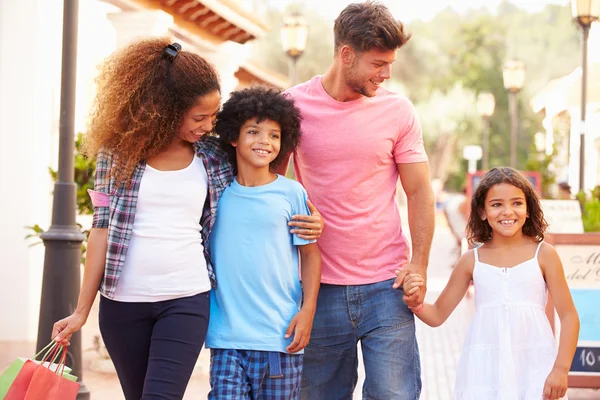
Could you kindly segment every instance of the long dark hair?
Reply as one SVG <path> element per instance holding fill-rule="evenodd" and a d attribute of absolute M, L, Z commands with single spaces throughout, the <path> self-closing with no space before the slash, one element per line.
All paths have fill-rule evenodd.
<path fill-rule="evenodd" d="M 488 192 L 493 186 L 504 183 L 514 186 L 522 190 L 525 196 L 528 217 L 522 229 L 524 235 L 534 238 L 537 241 L 542 241 L 548 226 L 543 214 L 539 196 L 529 180 L 529 179 L 514 169 L 507 167 L 496 167 L 488 171 L 483 177 L 476 189 L 471 200 L 471 210 L 467 227 L 467 234 L 468 240 L 471 245 L 488 242 L 492 239 L 492 229 L 487 220 L 482 220 L 481 217 L 485 208 L 485 202 Z"/>

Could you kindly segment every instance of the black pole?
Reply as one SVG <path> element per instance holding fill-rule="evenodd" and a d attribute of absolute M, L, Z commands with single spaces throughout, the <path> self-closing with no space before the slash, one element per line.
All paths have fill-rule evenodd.
<path fill-rule="evenodd" d="M 489 128 L 490 126 L 489 117 L 483 115 L 483 124 L 482 147 L 482 153 L 483 151 L 482 160 L 482 169 L 486 172 L 489 168 Z"/>
<path fill-rule="evenodd" d="M 587 65 L 588 41 L 590 26 L 586 24 L 582 24 L 583 37 L 582 60 L 582 79 L 581 98 L 580 141 L 579 179 L 579 190 L 582 191 L 585 189 L 585 133 L 586 111 L 587 80 Z"/>
<path fill-rule="evenodd" d="M 509 103 L 510 123 L 511 121 L 510 128 L 511 137 L 510 142 L 510 166 L 515 169 L 517 165 L 517 139 L 518 135 L 517 96 L 517 91 L 512 89 L 509 93 Z"/>
<path fill-rule="evenodd" d="M 74 127 L 78 14 L 78 0 L 64 0 L 61 85 L 60 121 L 59 126 L 59 162 L 57 180 L 54 186 L 52 222 L 50 228 L 41 235 L 45 248 L 44 266 L 40 310 L 37 343 L 37 350 L 41 349 L 50 342 L 53 324 L 57 321 L 71 314 L 76 308 L 80 284 L 81 247 L 84 236 L 76 224 L 76 186 L 74 182 Z M 81 332 L 76 332 L 71 338 L 67 356 L 67 365 L 72 368 L 72 374 L 78 376 L 81 384 L 77 398 L 79 400 L 88 400 L 91 394 L 82 382 L 82 367 Z"/>

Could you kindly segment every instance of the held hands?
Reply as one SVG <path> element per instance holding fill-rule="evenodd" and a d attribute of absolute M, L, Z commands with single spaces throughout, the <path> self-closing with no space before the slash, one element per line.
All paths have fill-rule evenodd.
<path fill-rule="evenodd" d="M 320 213 L 310 200 L 307 200 L 307 205 L 311 214 L 310 216 L 306 215 L 294 215 L 288 225 L 293 228 L 289 231 L 293 234 L 297 234 L 301 238 L 307 240 L 316 240 L 321 236 L 324 226 L 324 221 Z"/>
<path fill-rule="evenodd" d="M 426 281 L 426 267 L 412 263 L 403 268 L 395 271 L 396 277 L 392 288 L 396 289 L 402 286 L 405 293 L 403 299 L 410 308 L 415 308 L 422 304 L 424 300 L 427 288 Z M 409 278 L 410 287 L 406 285 L 405 278 L 411 275 L 416 275 Z"/>
<path fill-rule="evenodd" d="M 294 332 L 294 337 L 293 342 L 285 349 L 289 353 L 295 353 L 305 348 L 309 342 L 312 329 L 314 314 L 306 310 L 301 309 L 293 318 L 288 327 L 285 334 L 285 338 L 289 338 Z"/>
<path fill-rule="evenodd" d="M 69 346 L 71 337 L 73 333 L 79 331 L 86 321 L 86 318 L 77 312 L 59 321 L 54 324 L 52 332 L 51 337 L 54 341 L 60 345 L 65 346 Z"/>
<path fill-rule="evenodd" d="M 547 378 L 544 385 L 543 396 L 544 400 L 554 400 L 563 398 L 566 394 L 568 385 L 568 370 L 562 368 L 554 367 Z"/>

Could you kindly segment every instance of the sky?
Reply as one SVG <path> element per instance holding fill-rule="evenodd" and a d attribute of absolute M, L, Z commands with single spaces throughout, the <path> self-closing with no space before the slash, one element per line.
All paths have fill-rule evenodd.
<path fill-rule="evenodd" d="M 459 12 L 474 8 L 486 7 L 493 11 L 503 0 L 381 0 L 387 5 L 397 18 L 403 21 L 410 21 L 415 19 L 428 20 L 440 11 L 445 9 L 450 6 Z M 298 3 L 313 6 L 310 8 L 318 8 L 326 16 L 333 18 L 344 8 L 344 6 L 353 2 L 349 0 L 240 0 L 238 1 L 251 10 L 253 1 L 267 2 L 272 5 L 284 7 L 291 3 Z M 533 12 L 541 10 L 548 4 L 569 4 L 569 0 L 508 0 L 512 3 L 523 9 Z"/>

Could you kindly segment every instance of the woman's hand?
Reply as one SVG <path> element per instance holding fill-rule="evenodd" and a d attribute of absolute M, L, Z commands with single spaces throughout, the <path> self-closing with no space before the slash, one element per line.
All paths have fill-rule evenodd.
<path fill-rule="evenodd" d="M 77 312 L 59 321 L 54 324 L 52 333 L 51 337 L 54 341 L 60 345 L 65 346 L 69 346 L 72 334 L 80 330 L 85 323 L 87 318 Z"/>
<path fill-rule="evenodd" d="M 315 206 L 307 199 L 307 205 L 312 215 L 296 215 L 292 216 L 292 220 L 287 224 L 293 228 L 289 231 L 293 234 L 297 234 L 301 238 L 307 240 L 317 240 L 321 235 L 325 224 L 321 215 Z"/>

